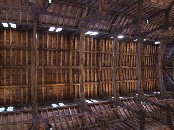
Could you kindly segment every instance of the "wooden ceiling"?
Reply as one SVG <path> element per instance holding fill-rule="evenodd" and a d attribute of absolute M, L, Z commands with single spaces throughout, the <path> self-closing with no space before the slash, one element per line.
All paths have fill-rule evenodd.
<path fill-rule="evenodd" d="M 69 30 L 77 30 L 80 24 L 84 24 L 87 30 L 95 30 L 100 32 L 104 34 L 111 34 L 115 28 L 119 28 L 120 32 L 125 35 L 136 37 L 137 32 L 138 12 L 138 6 L 139 0 L 52 0 L 52 4 L 46 10 L 40 12 L 38 22 L 39 30 L 48 31 L 50 26 L 61 27 L 65 28 Z M 144 20 L 142 32 L 145 38 L 150 39 L 156 40 L 162 37 L 168 37 L 168 42 L 172 42 L 174 38 L 174 6 L 173 8 L 174 0 L 144 0 Z M 17 23 L 17 27 L 20 29 L 30 29 L 32 26 L 32 19 L 33 11 L 31 6 L 27 0 L 0 0 L 0 20 L 3 22 L 10 22 Z M 170 12 L 168 17 L 166 12 Z"/>
<path fill-rule="evenodd" d="M 174 54 L 173 54 L 164 65 L 164 70 L 170 78 L 172 81 L 173 83 L 174 81 Z"/>

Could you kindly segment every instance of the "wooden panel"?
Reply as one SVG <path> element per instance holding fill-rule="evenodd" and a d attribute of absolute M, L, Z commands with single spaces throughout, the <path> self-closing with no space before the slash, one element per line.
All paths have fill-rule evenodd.
<path fill-rule="evenodd" d="M 72 46 L 70 45 L 69 36 L 52 33 L 44 33 L 38 32 L 38 78 L 39 94 L 38 99 L 39 103 L 52 102 L 59 100 L 67 100 L 78 99 L 80 91 L 79 86 L 79 36 L 75 35 L 72 41 Z M 31 102 L 30 83 L 31 85 L 31 46 L 32 38 L 31 40 L 32 33 L 28 31 L 23 31 L 1 30 L 0 37 L 0 72 L 1 76 L 0 81 L 0 105 L 27 104 Z M 99 96 L 99 89 L 102 95 L 109 97 L 113 96 L 112 87 L 112 73 L 111 69 L 112 49 L 112 39 L 99 39 L 92 37 L 86 37 L 84 45 L 84 80 L 85 96 L 88 98 L 94 98 Z M 115 49 L 115 74 L 116 83 L 119 87 L 120 93 L 122 95 L 129 95 L 136 92 L 136 44 L 132 42 L 120 42 Z M 156 63 L 156 53 L 157 49 L 156 45 L 149 44 L 145 44 L 143 71 L 145 80 L 144 87 L 144 91 L 156 91 L 156 75 L 155 71 Z M 72 75 L 72 81 L 68 80 L 70 79 L 70 75 Z M 70 64 L 72 64 L 72 69 L 69 69 Z M 68 62 L 72 56 L 71 62 Z M 70 83 L 71 81 L 71 92 L 70 90 Z"/>
<path fill-rule="evenodd" d="M 60 35 L 56 34 L 44 33 L 39 33 L 38 36 L 39 42 L 39 46 L 38 50 L 39 56 L 38 76 L 39 92 L 38 97 L 39 95 L 39 102 L 51 102 L 61 100 L 66 100 L 69 96 L 68 92 L 68 88 L 67 86 L 69 82 L 69 54 L 70 44 L 68 41 L 67 36 Z"/>
<path fill-rule="evenodd" d="M 128 95 L 132 93 L 136 93 L 136 44 L 132 42 L 122 42 L 124 43 L 120 43 L 120 60 L 121 62 L 119 68 L 120 66 L 120 71 L 122 75 L 120 75 L 121 77 L 120 81 L 121 83 L 120 93 L 123 95 Z"/>
<path fill-rule="evenodd" d="M 98 52 L 97 48 L 98 42 L 97 44 L 97 39 L 95 38 L 86 37 L 85 39 L 84 50 L 84 79 L 85 87 L 84 85 L 85 89 L 85 96 L 89 98 L 89 97 L 92 98 L 90 97 L 95 97 L 98 95 L 97 86 L 98 88 L 97 84 L 98 70 L 97 72 L 98 66 L 98 58 L 97 56 Z"/>
<path fill-rule="evenodd" d="M 101 52 L 101 77 L 102 87 L 102 91 L 105 96 L 112 96 L 112 76 L 111 78 L 112 74 L 111 67 L 112 49 L 112 41 L 110 40 L 104 39 L 103 41 L 102 39 Z"/>
<path fill-rule="evenodd" d="M 20 112 L 22 113 L 16 112 L 17 113 L 13 112 L 15 113 L 4 113 L 0 115 L 0 130 L 18 130 L 16 129 L 21 130 L 28 130 L 31 126 L 30 121 L 32 118 L 32 113 L 30 112 Z"/>
<path fill-rule="evenodd" d="M 153 91 L 157 91 L 156 74 L 156 64 L 157 60 L 156 62 L 157 58 L 157 45 L 150 44 L 146 44 L 148 45 L 145 45 L 144 52 L 144 60 L 143 71 L 145 83 L 144 87 L 144 91 L 146 92 Z"/>
<path fill-rule="evenodd" d="M 66 100 L 68 97 L 67 91 L 68 87 L 68 85 L 62 84 L 57 84 L 53 85 L 55 84 L 51 84 L 49 85 L 39 85 L 39 93 L 38 91 L 39 98 L 39 102 L 42 103 L 48 103 L 46 102 L 50 103 L 48 102 L 61 101 Z"/>
<path fill-rule="evenodd" d="M 136 44 L 132 42 L 121 42 L 120 45 L 119 50 L 120 48 L 119 58 L 117 58 L 120 60 L 115 62 L 121 62 L 120 65 L 121 63 L 120 67 L 118 64 L 116 67 L 116 69 L 118 65 L 118 71 L 116 71 L 116 75 L 118 76 L 118 81 L 119 81 L 121 86 L 120 90 L 120 94 L 123 95 L 128 95 L 132 93 L 136 93 Z M 144 59 L 142 67 L 143 67 L 143 73 L 145 81 L 144 85 L 144 90 L 147 91 L 155 91 L 157 90 L 156 81 L 156 63 L 157 49 L 157 45 L 149 44 L 144 44 Z"/>
<path fill-rule="evenodd" d="M 0 35 L 0 46 L 1 50 L 0 51 L 1 52 L 0 59 L 0 69 L 1 73 L 0 84 L 1 93 L 3 94 L 3 101 L 1 95 L 0 105 L 1 105 L 24 104 L 29 103 L 29 90 L 30 84 L 31 60 L 31 35 L 29 32 L 23 31 L 2 30 L 1 30 Z"/>

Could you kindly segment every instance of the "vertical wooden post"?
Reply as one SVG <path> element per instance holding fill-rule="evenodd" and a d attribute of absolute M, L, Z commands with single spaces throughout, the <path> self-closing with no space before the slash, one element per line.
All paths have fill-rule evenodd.
<path fill-rule="evenodd" d="M 114 98 L 113 104 L 117 106 L 119 103 L 119 89 L 116 83 L 115 76 L 115 52 L 116 44 L 118 43 L 117 32 L 115 32 L 114 35 L 114 40 L 112 42 L 112 86 Z"/>
<path fill-rule="evenodd" d="M 73 41 L 74 35 L 75 34 L 71 35 L 69 39 L 70 47 L 69 60 L 69 90 L 70 98 L 73 98 L 73 82 L 72 75 L 73 77 L 72 72 L 72 55 Z"/>
<path fill-rule="evenodd" d="M 84 91 L 84 71 L 83 66 L 84 62 L 83 64 L 84 60 L 83 62 L 84 58 L 84 49 L 85 35 L 85 29 L 80 27 L 79 32 L 80 30 L 80 34 L 79 49 L 79 71 L 80 85 L 80 94 L 79 92 L 80 96 L 79 94 L 80 100 L 80 105 L 82 108 L 86 108 L 86 101 Z"/>
<path fill-rule="evenodd" d="M 118 66 L 119 65 L 119 79 L 120 79 L 120 84 L 119 87 L 121 88 L 121 90 L 123 90 L 123 92 L 121 91 L 122 94 L 126 95 L 126 93 L 125 92 L 126 90 L 125 90 L 125 86 L 123 85 L 123 67 L 122 66 L 123 66 L 123 44 L 119 44 L 119 50 L 118 50 L 119 57 L 118 57 L 119 59 L 118 60 L 119 60 Z M 123 93 L 124 92 L 124 93 Z"/>
<path fill-rule="evenodd" d="M 143 0 L 139 0 L 138 11 L 138 39 L 136 51 L 137 55 L 136 56 L 136 69 L 137 85 L 138 97 L 140 100 L 140 101 L 142 100 L 144 95 L 143 88 L 142 75 L 143 77 L 142 70 L 142 61 L 144 57 L 142 57 L 143 55 L 142 56 L 142 51 L 144 51 L 143 48 L 143 37 L 141 32 L 143 21 Z M 145 116 L 144 112 L 141 112 L 140 117 L 140 130 L 144 130 L 145 124 Z"/>
<path fill-rule="evenodd" d="M 101 65 L 101 51 L 102 39 L 99 39 L 98 42 L 98 89 L 99 97 L 103 97 L 104 95 L 103 94 L 102 87 L 102 83 L 101 80 L 102 82 L 102 78 Z"/>
<path fill-rule="evenodd" d="M 157 63 L 157 70 L 156 68 L 157 74 L 157 83 L 160 93 L 161 97 L 163 97 L 163 99 L 166 95 L 166 91 L 165 86 L 163 81 L 163 77 L 162 70 L 163 70 L 162 65 L 163 57 L 166 45 L 165 40 L 161 40 L 161 41 L 158 48 Z"/>
<path fill-rule="evenodd" d="M 139 99 L 142 100 L 144 94 L 143 90 L 142 81 L 142 64 L 143 56 L 142 58 L 143 44 L 143 37 L 141 32 L 143 20 L 143 0 L 140 0 L 138 8 L 138 39 L 136 51 L 137 55 L 136 56 L 136 69 L 137 85 L 137 90 Z"/>
<path fill-rule="evenodd" d="M 32 43 L 31 48 L 32 46 L 31 55 L 31 98 L 32 102 L 33 116 L 36 117 L 38 113 L 37 98 L 37 93 L 38 89 L 37 82 L 37 15 L 34 15 L 33 20 L 33 30 Z"/>

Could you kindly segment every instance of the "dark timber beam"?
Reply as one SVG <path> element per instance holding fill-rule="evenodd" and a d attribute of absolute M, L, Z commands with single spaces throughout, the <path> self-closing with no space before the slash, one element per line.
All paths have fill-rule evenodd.
<path fill-rule="evenodd" d="M 142 81 L 142 63 L 143 57 L 142 59 L 143 45 L 143 36 L 141 32 L 143 21 L 143 0 L 140 0 L 140 2 L 138 8 L 138 39 L 136 51 L 137 55 L 136 56 L 136 69 L 137 85 L 137 90 L 139 99 L 142 100 L 144 94 L 143 90 Z"/>
<path fill-rule="evenodd" d="M 38 59 L 37 52 L 37 14 L 34 14 L 33 19 L 33 31 L 32 40 L 33 38 L 31 48 L 32 48 L 31 51 L 31 99 L 32 103 L 33 115 L 35 118 L 38 114 L 38 110 L 37 99 L 38 92 L 37 94 L 38 91 L 37 78 L 37 57 Z"/>
<path fill-rule="evenodd" d="M 138 98 L 141 102 L 143 100 L 144 94 L 143 87 L 144 83 L 143 78 L 142 63 L 144 59 L 144 55 L 141 53 L 144 51 L 143 46 L 143 36 L 141 32 L 142 29 L 143 19 L 144 14 L 143 9 L 143 0 L 139 0 L 138 11 L 138 40 L 136 47 L 137 45 L 136 51 L 137 55 L 136 53 L 136 69 L 137 85 Z M 145 126 L 145 114 L 141 109 L 140 120 L 140 130 L 144 130 Z"/>
<path fill-rule="evenodd" d="M 80 100 L 79 104 L 81 108 L 83 111 L 87 111 L 89 112 L 90 110 L 86 102 L 84 90 L 84 51 L 85 35 L 85 29 L 84 27 L 80 27 L 79 30 L 80 34 L 79 49 L 79 72 L 80 88 L 80 92 L 79 94 Z"/>
<path fill-rule="evenodd" d="M 41 11 L 46 10 L 44 6 L 43 0 L 37 0 L 36 2 L 32 4 L 31 11 L 32 9 L 33 22 L 33 26 L 32 24 L 33 30 L 32 38 L 31 49 L 31 98 L 33 114 L 33 117 L 36 118 L 38 117 L 38 106 L 37 102 L 38 94 L 37 75 L 38 63 L 38 54 L 37 50 L 38 44 L 37 33 L 38 21 L 39 15 Z M 33 129 L 35 130 L 36 128 L 34 127 Z"/>
<path fill-rule="evenodd" d="M 44 1 L 42 0 L 36 0 L 32 5 L 31 9 L 33 16 L 33 26 L 32 24 L 33 30 L 32 40 L 31 49 L 31 100 L 32 104 L 33 116 L 35 119 L 38 115 L 38 106 L 37 102 L 38 92 L 37 77 L 38 61 L 37 45 L 38 43 L 37 34 L 38 20 L 40 13 L 44 11 L 45 10 L 46 10 L 45 6 L 44 5 Z M 33 129 L 35 129 L 34 127 Z"/>
<path fill-rule="evenodd" d="M 84 90 L 84 68 L 83 70 L 84 64 L 84 51 L 85 35 L 87 21 L 81 21 L 80 19 L 78 27 L 80 35 L 79 48 L 79 71 L 80 87 L 80 93 L 79 98 L 80 96 L 80 102 L 79 104 L 82 110 L 86 111 L 90 111 L 86 102 Z M 85 11 L 83 12 L 82 17 L 82 18 L 86 18 L 89 12 L 89 7 L 91 3 L 91 0 L 87 0 L 86 3 Z"/>
<path fill-rule="evenodd" d="M 118 38 L 117 37 L 118 35 L 117 30 L 114 34 L 114 39 L 112 43 L 112 88 L 114 97 L 113 104 L 116 106 L 118 106 L 119 102 L 119 89 L 117 85 L 119 84 L 116 84 L 116 80 L 115 69 L 115 54 L 116 46 L 118 43 Z"/>
<path fill-rule="evenodd" d="M 79 30 L 80 34 L 79 49 L 79 59 L 80 57 L 79 61 L 79 65 L 80 69 L 79 72 L 80 77 L 79 75 L 80 79 L 80 96 L 79 94 L 80 98 L 80 105 L 84 106 L 86 103 L 84 91 L 84 74 L 83 65 L 84 53 L 83 55 L 84 49 L 85 35 L 85 29 L 84 28 L 80 28 Z"/>
<path fill-rule="evenodd" d="M 99 38 L 98 43 L 98 91 L 99 97 L 104 97 L 104 95 L 102 89 L 102 74 L 101 61 L 101 51 L 102 47 L 101 49 L 102 44 L 102 40 L 103 39 Z"/>
<path fill-rule="evenodd" d="M 120 82 L 119 87 L 122 88 L 123 91 L 122 92 L 123 95 L 126 96 L 128 95 L 126 88 L 124 85 L 124 81 L 123 77 L 124 79 L 123 74 L 123 65 L 124 67 L 123 63 L 123 59 L 124 61 L 123 56 L 123 52 L 124 54 L 123 49 L 123 44 L 118 44 L 117 48 L 118 46 L 118 49 L 117 50 L 119 54 L 118 58 L 119 62 L 118 66 L 119 68 L 118 72 L 119 70 L 119 79 L 117 79 L 121 81 Z"/>
<path fill-rule="evenodd" d="M 72 75 L 73 77 L 72 72 L 72 54 L 73 46 L 74 34 L 73 34 L 69 36 L 69 42 L 70 46 L 69 55 L 69 94 L 71 95 L 69 95 L 71 99 L 75 98 L 73 96 L 73 79 Z"/>

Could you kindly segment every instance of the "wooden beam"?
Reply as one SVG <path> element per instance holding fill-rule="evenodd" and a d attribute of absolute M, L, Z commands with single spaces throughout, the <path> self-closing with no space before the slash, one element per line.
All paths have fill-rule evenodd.
<path fill-rule="evenodd" d="M 102 41 L 101 37 L 98 41 L 98 89 L 99 97 L 103 97 L 104 95 L 103 96 L 102 85 L 102 75 L 101 62 L 101 49 Z"/>
<path fill-rule="evenodd" d="M 161 10 L 157 12 L 156 12 L 150 16 L 146 16 L 145 15 L 144 20 L 148 19 L 146 20 L 151 20 L 155 17 L 159 16 L 161 13 L 165 13 L 166 9 L 163 9 Z M 138 23 L 138 19 L 134 19 L 136 20 L 133 20 L 125 25 L 125 26 L 120 28 L 120 30 L 122 30 L 123 32 L 123 30 L 132 26 Z"/>
<path fill-rule="evenodd" d="M 123 66 L 124 66 L 123 63 L 124 59 L 123 58 L 124 53 L 123 55 L 124 51 L 123 53 L 124 49 L 123 51 L 123 44 L 119 44 L 118 47 L 119 47 L 117 55 L 118 54 L 119 55 L 118 59 L 119 61 L 118 66 L 119 64 L 118 68 L 119 66 L 119 79 L 117 80 L 120 80 L 120 84 L 119 87 L 120 87 L 122 91 L 121 92 L 123 96 L 127 96 L 126 86 L 125 88 L 124 84 L 124 80 L 123 77 L 124 79 L 123 74 L 123 69 L 124 71 Z"/>
<path fill-rule="evenodd" d="M 163 67 L 162 69 L 163 56 L 165 51 L 166 43 L 164 39 L 162 40 L 161 41 L 161 42 L 158 47 L 157 62 L 157 66 L 156 70 L 157 74 L 157 82 L 158 88 L 160 92 L 160 95 L 164 98 L 166 95 L 167 94 L 166 91 L 163 79 L 163 72 L 162 74 Z"/>
<path fill-rule="evenodd" d="M 143 20 L 143 0 L 140 0 L 140 2 L 138 8 L 138 39 L 136 51 L 137 55 L 136 56 L 136 69 L 137 85 L 137 90 L 139 99 L 142 100 L 142 99 L 144 95 L 142 83 L 142 64 L 143 56 L 142 58 L 143 44 L 143 36 L 141 32 Z"/>
<path fill-rule="evenodd" d="M 79 94 L 80 100 L 79 104 L 82 110 L 86 111 L 88 107 L 87 108 L 87 104 L 86 102 L 84 90 L 85 90 L 84 87 L 84 68 L 83 70 L 84 66 L 84 51 L 85 35 L 85 29 L 81 27 L 79 29 L 80 34 L 79 49 L 79 72 L 80 88 L 80 92 Z"/>
<path fill-rule="evenodd" d="M 72 54 L 73 44 L 74 34 L 72 34 L 69 39 L 70 48 L 69 53 L 69 92 L 71 100 L 73 97 L 74 99 L 73 94 L 73 79 L 72 75 L 73 77 L 72 72 Z"/>
<path fill-rule="evenodd" d="M 118 44 L 118 37 L 117 39 L 118 34 L 116 31 L 114 34 L 114 39 L 112 43 L 112 86 L 114 98 L 113 103 L 115 106 L 118 106 L 119 102 L 119 86 L 116 86 L 119 84 L 116 84 L 116 80 L 115 69 L 115 54 L 116 44 Z"/>
<path fill-rule="evenodd" d="M 38 57 L 37 52 L 37 18 L 35 17 L 37 17 L 34 13 L 33 20 L 33 33 L 32 37 L 33 41 L 32 39 L 31 52 L 31 99 L 32 103 L 33 115 L 35 118 L 38 114 L 37 98 L 38 91 L 37 78 L 37 61 Z"/>

